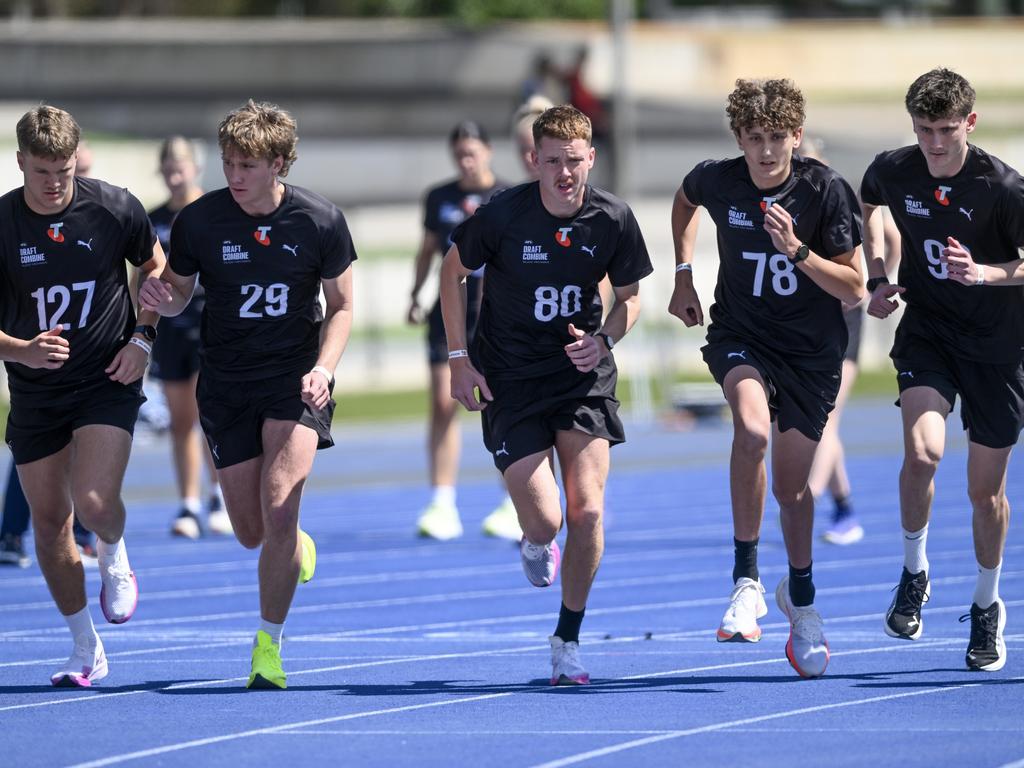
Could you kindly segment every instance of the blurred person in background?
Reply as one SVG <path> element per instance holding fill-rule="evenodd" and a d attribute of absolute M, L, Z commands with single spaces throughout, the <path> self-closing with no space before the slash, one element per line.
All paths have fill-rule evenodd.
<path fill-rule="evenodd" d="M 552 585 L 562 558 L 556 538 L 564 521 L 553 461 L 559 460 L 566 502 L 564 519 L 568 529 L 562 573 L 562 602 L 555 631 L 551 637 L 551 685 L 586 685 L 591 679 L 580 658 L 579 637 L 589 593 L 603 554 L 604 491 L 610 463 L 610 446 L 626 439 L 615 395 L 617 369 L 611 349 L 631 329 L 639 314 L 639 281 L 653 270 L 639 226 L 625 202 L 587 183 L 595 158 L 589 118 L 568 104 L 545 111 L 533 124 L 538 181 L 506 189 L 455 229 L 441 271 L 441 291 L 453 396 L 470 411 L 481 411 L 484 442 L 511 493 L 524 535 L 520 545 L 521 562 L 528 580 L 538 588 Z M 466 315 L 466 280 L 485 264 L 487 268 L 479 328 L 470 354 Z M 614 283 L 615 303 L 604 322 L 598 284 L 606 274 Z"/>
<path fill-rule="evenodd" d="M 857 376 L 865 303 L 854 306 L 843 305 L 843 317 L 847 330 L 848 340 L 842 366 L 840 387 L 833 410 L 830 414 L 817 449 L 808 481 L 809 488 L 815 499 L 820 499 L 827 490 L 832 497 L 833 511 L 831 521 L 821 536 L 825 542 L 838 545 L 849 545 L 860 541 L 864 535 L 864 530 L 854 511 L 851 486 L 845 460 L 845 452 L 840 433 L 842 415 Z M 899 246 L 899 234 L 890 217 L 885 215 L 885 243 L 887 272 L 898 262 Z M 804 157 L 814 159 L 827 165 L 828 161 L 823 153 L 824 143 L 820 138 L 809 137 L 805 131 L 799 154 Z"/>
<path fill-rule="evenodd" d="M 498 180 L 491 168 L 492 152 L 488 135 L 481 125 L 471 120 L 458 122 L 449 134 L 448 145 L 458 172 L 458 178 L 429 189 L 425 196 L 422 239 L 414 261 L 414 278 L 407 317 L 409 324 L 427 323 L 427 347 L 430 370 L 430 397 L 428 443 L 429 475 L 432 491 L 431 501 L 418 517 L 417 528 L 420 536 L 449 541 L 462 535 L 463 528 L 457 506 L 456 487 L 461 447 L 461 435 L 457 406 L 451 395 L 448 350 L 439 296 L 432 303 L 428 314 L 419 302 L 419 294 L 431 273 L 437 256 L 443 256 L 451 244 L 450 236 L 455 227 L 468 218 L 498 190 L 507 185 Z M 508 522 L 515 524 L 514 510 L 508 496 L 485 521 L 484 530 L 489 534 L 508 538 Z M 474 333 L 480 305 L 482 273 L 471 275 L 467 284 L 467 327 L 470 334 Z"/>
<path fill-rule="evenodd" d="M 202 343 L 197 398 L 201 423 L 214 459 L 235 536 L 245 548 L 260 549 L 258 569 L 260 620 L 253 642 L 247 688 L 279 690 L 288 687 L 280 656 L 284 625 L 298 584 L 308 582 L 314 575 L 317 556 L 313 539 L 299 527 L 301 498 L 317 450 L 332 447 L 333 377 L 351 331 L 354 248 L 342 211 L 318 194 L 283 182 L 296 158 L 297 126 L 293 116 L 276 105 L 251 101 L 228 114 L 217 129 L 227 187 L 208 193 L 179 212 L 171 231 L 171 261 L 163 279 L 147 280 L 140 289 L 140 304 L 172 317 L 189 305 L 198 279 L 207 293 L 201 326 Z"/>
<path fill-rule="evenodd" d="M 812 568 L 814 501 L 807 482 L 818 444 L 837 395 L 847 337 L 841 305 L 857 305 L 864 295 L 860 253 L 859 203 L 852 189 L 836 172 L 815 160 L 794 155 L 803 138 L 805 97 L 791 80 L 739 80 L 729 97 L 726 112 L 742 155 L 734 159 L 701 162 L 686 176 L 674 199 L 671 222 L 676 255 L 675 286 L 668 310 L 688 327 L 704 323 L 704 316 L 692 275 L 701 205 L 716 223 L 720 264 L 703 356 L 732 411 L 734 433 L 730 463 L 730 487 L 734 534 L 733 590 L 717 633 L 718 642 L 758 642 L 762 635 L 757 620 L 768 613 L 759 574 L 757 551 L 767 492 L 766 453 L 772 451 L 772 491 L 779 505 L 789 571 L 775 589 L 776 603 L 791 624 L 785 657 L 802 678 L 824 675 L 830 657 L 821 617 L 816 608 Z"/>
<path fill-rule="evenodd" d="M 1024 296 L 1020 248 L 1024 247 L 1024 180 L 1015 169 L 967 141 L 977 124 L 974 89 L 963 76 L 942 67 L 921 75 L 910 86 L 904 99 L 918 143 L 879 154 L 866 171 L 861 186 L 868 258 L 869 314 L 882 319 L 894 312 L 899 295 L 906 301 L 890 354 L 896 369 L 905 456 L 898 479 L 904 558 L 901 575 L 883 625 L 890 637 L 916 641 L 923 633 L 922 607 L 932 592 L 926 546 L 936 471 L 945 451 L 946 419 L 960 396 L 961 423 L 968 436 L 967 475 L 977 575 L 970 611 L 959 620 L 971 622 L 965 662 L 970 671 L 998 671 L 1008 658 L 1005 640 L 1006 607 L 998 592 L 1010 510 L 1006 493 L 1007 465 L 1024 423 Z M 888 282 L 879 206 L 888 206 L 903 238 L 897 284 Z"/>
<path fill-rule="evenodd" d="M 72 510 L 98 537 L 97 553 L 101 582 L 100 605 L 109 623 L 124 623 L 135 613 L 139 588 L 130 566 L 123 537 L 126 516 L 121 491 L 142 395 L 141 381 L 151 350 L 147 336 L 159 316 L 150 310 L 140 310 L 137 324 L 124 260 L 139 268 L 143 276 L 158 276 L 164 268 L 164 256 L 141 203 L 127 191 L 94 179 L 74 177 L 80 130 L 72 115 L 44 104 L 29 110 L 17 123 L 18 162 L 25 184 L 0 198 L 0 264 L 4 311 L 0 348 L 9 376 L 11 399 L 6 435 L 32 513 L 37 558 L 53 599 L 69 626 L 74 646 L 71 656 L 50 678 L 54 686 L 89 686 L 109 673 L 106 657 L 88 607 L 82 563 L 72 535 Z"/>
<path fill-rule="evenodd" d="M 206 465 L 210 479 L 207 509 L 207 530 L 217 534 L 232 534 L 231 523 L 225 508 L 212 456 L 197 430 L 198 416 L 196 394 L 199 366 L 200 325 L 205 295 L 199 286 L 182 313 L 161 321 L 158 337 L 154 340 L 150 376 L 161 382 L 169 413 L 173 456 L 180 502 L 179 512 L 171 527 L 174 535 L 194 540 L 199 538 L 203 530 L 199 520 L 201 463 Z M 166 255 L 170 253 L 170 237 L 173 221 L 183 208 L 201 197 L 203 193 L 197 182 L 199 170 L 192 144 L 182 136 L 171 136 L 162 143 L 159 154 L 159 169 L 171 198 L 148 214 Z"/>

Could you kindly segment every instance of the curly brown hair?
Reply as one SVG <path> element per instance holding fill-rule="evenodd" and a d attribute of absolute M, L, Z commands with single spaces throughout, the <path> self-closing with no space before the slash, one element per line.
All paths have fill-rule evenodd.
<path fill-rule="evenodd" d="M 784 129 L 790 131 L 795 131 L 803 125 L 805 118 L 805 100 L 799 88 L 789 79 L 775 79 L 759 80 L 737 79 L 735 90 L 729 94 L 726 111 L 730 121 L 730 128 L 738 136 L 742 128 L 762 127 L 768 130 Z"/>
<path fill-rule="evenodd" d="M 918 77 L 910 86 L 905 97 L 905 105 L 911 115 L 934 121 L 947 118 L 965 118 L 972 112 L 976 96 L 974 89 L 964 77 L 946 68 L 936 68 Z"/>
<path fill-rule="evenodd" d="M 68 112 L 52 106 L 41 104 L 26 112 L 19 120 L 16 127 L 16 133 L 19 151 L 43 158 L 69 159 L 77 150 L 80 140 L 80 129 L 76 121 Z"/>
<path fill-rule="evenodd" d="M 590 119 L 578 109 L 570 105 L 559 105 L 543 111 L 533 124 L 533 134 L 535 143 L 539 144 L 543 136 L 570 141 L 577 139 L 584 139 L 589 145 L 592 140 L 592 127 Z"/>
<path fill-rule="evenodd" d="M 275 105 L 250 99 L 244 106 L 229 113 L 218 127 L 218 142 L 222 153 L 234 148 L 246 157 L 266 159 L 270 161 L 280 156 L 284 162 L 278 176 L 285 177 L 297 157 L 295 147 L 298 140 L 296 122 L 291 114 Z"/>

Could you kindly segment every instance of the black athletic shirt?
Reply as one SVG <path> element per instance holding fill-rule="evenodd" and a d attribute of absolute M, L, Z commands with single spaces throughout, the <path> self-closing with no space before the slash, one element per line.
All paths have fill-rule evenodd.
<path fill-rule="evenodd" d="M 459 180 L 454 180 L 429 189 L 426 195 L 424 205 L 424 228 L 438 236 L 442 250 L 446 251 L 451 244 L 451 235 L 454 229 L 474 213 L 482 205 L 488 202 L 495 192 L 508 186 L 505 182 L 496 181 L 489 189 L 468 191 L 459 188 Z"/>
<path fill-rule="evenodd" d="M 127 261 L 138 267 L 151 259 L 156 238 L 142 204 L 128 191 L 92 178 L 75 178 L 72 203 L 60 213 L 41 216 L 30 209 L 24 199 L 23 188 L 14 189 L 0 199 L 0 283 L 2 330 L 10 336 L 27 340 L 59 324 L 65 326 L 62 335 L 70 342 L 70 357 L 60 369 L 32 369 L 17 363 L 6 363 L 13 398 L 39 396 L 46 405 L 57 404 L 61 396 L 109 380 L 105 369 L 130 338 L 136 319 L 128 288 Z"/>
<path fill-rule="evenodd" d="M 236 204 L 227 188 L 211 192 L 183 209 L 172 226 L 170 265 L 174 272 L 184 277 L 197 273 L 207 295 L 201 328 L 201 364 L 203 373 L 222 380 L 247 381 L 306 372 L 316 363 L 323 314 L 319 301 L 320 279 L 332 279 L 342 274 L 357 257 L 343 213 L 325 198 L 300 187 L 286 185 L 282 203 L 267 216 L 249 216 Z"/>
<path fill-rule="evenodd" d="M 879 154 L 865 173 L 861 189 L 862 200 L 869 205 L 888 205 L 902 239 L 898 284 L 907 290 L 901 297 L 907 305 L 900 323 L 900 332 L 911 332 L 930 338 L 965 359 L 998 364 L 1021 361 L 1024 341 L 1024 286 L 965 286 L 949 279 L 939 257 L 950 235 L 958 240 L 979 264 L 1003 263 L 1019 258 L 1018 248 L 1024 246 L 1024 181 L 1015 170 L 975 146 L 969 146 L 967 158 L 961 171 L 951 178 L 933 179 L 920 148 L 915 145 Z"/>
<path fill-rule="evenodd" d="M 630 286 L 653 271 L 643 237 L 630 207 L 606 191 L 587 186 L 582 207 L 573 217 L 559 218 L 545 210 L 536 181 L 500 192 L 455 230 L 452 236 L 465 268 L 475 270 L 486 264 L 483 301 L 474 345 L 477 358 L 487 376 L 502 379 L 527 379 L 575 369 L 563 347 L 575 339 L 568 332 L 569 323 L 590 334 L 602 324 L 602 306 L 597 284 L 607 274 L 614 286 Z"/>
<path fill-rule="evenodd" d="M 168 202 L 148 212 L 148 215 L 165 256 L 169 258 L 170 250 L 170 240 L 172 225 L 179 212 L 170 208 Z M 198 285 L 188 306 L 182 313 L 174 317 L 160 318 L 160 327 L 173 326 L 180 328 L 194 328 L 198 326 L 199 318 L 204 301 L 204 292 L 202 287 Z"/>
<path fill-rule="evenodd" d="M 684 179 L 683 192 L 691 203 L 705 207 L 716 224 L 720 262 L 708 335 L 709 340 L 720 334 L 746 339 L 786 356 L 795 367 L 811 370 L 828 370 L 840 365 L 848 340 L 840 300 L 827 293 L 776 249 L 764 225 L 765 209 L 774 202 L 783 206 L 793 217 L 796 237 L 818 255 L 828 259 L 851 251 L 861 243 L 859 204 L 850 185 L 832 169 L 814 160 L 794 155 L 790 177 L 779 187 L 763 191 L 754 185 L 744 157 L 718 161 L 706 161 L 696 166 Z"/>

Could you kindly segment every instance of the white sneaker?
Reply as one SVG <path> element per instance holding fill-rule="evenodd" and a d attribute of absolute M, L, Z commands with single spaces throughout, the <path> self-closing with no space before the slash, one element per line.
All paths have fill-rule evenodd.
<path fill-rule="evenodd" d="M 99 539 L 97 544 L 100 575 L 102 583 L 100 597 L 102 612 L 109 623 L 120 624 L 130 620 L 138 604 L 138 588 L 136 578 L 130 567 L 125 546 L 122 538 L 116 554 L 110 554 L 111 545 Z"/>
<path fill-rule="evenodd" d="M 232 535 L 234 532 L 230 518 L 226 509 L 222 509 L 215 511 L 209 511 L 207 518 L 207 528 L 211 533 L 219 535 Z"/>
<path fill-rule="evenodd" d="M 572 641 L 565 643 L 557 636 L 550 636 L 549 640 L 551 648 L 552 670 L 550 685 L 585 685 L 590 683 L 589 673 L 583 668 L 580 659 L 578 642 Z"/>
<path fill-rule="evenodd" d="M 91 637 L 76 638 L 75 646 L 73 652 L 65 664 L 51 676 L 51 684 L 56 687 L 90 687 L 92 683 L 106 677 L 108 673 L 108 667 L 102 642 L 96 634 Z"/>
<path fill-rule="evenodd" d="M 790 621 L 791 631 L 786 646 L 786 655 L 791 664 L 801 677 L 809 678 L 818 677 L 824 674 L 830 657 L 829 647 L 823 633 L 823 622 L 820 615 L 813 606 L 794 606 L 790 599 L 788 586 L 789 580 L 788 576 L 781 580 L 776 590 L 776 603 Z"/>
<path fill-rule="evenodd" d="M 504 501 L 487 516 L 482 522 L 482 530 L 485 535 L 517 542 L 523 538 L 523 532 L 520 526 L 517 513 L 511 499 L 507 496 Z"/>
<path fill-rule="evenodd" d="M 561 555 L 557 541 L 552 541 L 545 545 L 534 545 L 523 536 L 520 546 L 521 560 L 524 571 L 530 583 L 537 587 L 546 587 L 551 585 L 556 578 L 560 563 Z"/>
<path fill-rule="evenodd" d="M 453 505 L 431 503 L 423 512 L 417 521 L 418 534 L 422 537 L 431 538 L 442 541 L 451 540 L 462 536 L 463 529 L 457 508 Z"/>
<path fill-rule="evenodd" d="M 767 615 L 767 607 L 764 597 L 765 590 L 761 582 L 742 576 L 736 583 L 730 597 L 730 604 L 717 631 L 717 641 L 722 642 L 758 642 L 761 638 L 762 632 L 756 620 Z"/>
<path fill-rule="evenodd" d="M 171 530 L 172 535 L 191 540 L 195 540 L 199 539 L 202 533 L 197 515 L 187 509 L 183 508 L 179 513 L 172 523 Z"/>

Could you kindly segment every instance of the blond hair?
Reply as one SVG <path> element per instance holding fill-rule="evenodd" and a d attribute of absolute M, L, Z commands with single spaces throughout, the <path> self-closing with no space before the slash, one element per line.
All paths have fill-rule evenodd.
<path fill-rule="evenodd" d="M 175 162 L 187 162 L 196 163 L 196 158 L 194 149 L 191 142 L 185 137 L 178 135 L 172 135 L 164 140 L 161 144 L 159 155 L 159 163 L 162 165 L 168 161 Z"/>
<path fill-rule="evenodd" d="M 250 99 L 244 106 L 229 113 L 218 127 L 218 141 L 222 154 L 233 149 L 247 157 L 265 159 L 271 161 L 280 156 L 284 162 L 278 176 L 285 177 L 296 158 L 297 124 L 291 114 L 275 105 Z"/>
<path fill-rule="evenodd" d="M 546 110 L 533 122 L 533 131 L 534 141 L 538 144 L 544 136 L 569 141 L 577 139 L 582 139 L 590 144 L 592 140 L 592 127 L 590 119 L 578 109 L 570 105 L 559 105 Z"/>
<path fill-rule="evenodd" d="M 730 121 L 730 128 L 738 136 L 742 128 L 750 129 L 756 127 L 761 127 L 767 130 L 777 130 L 782 129 L 793 132 L 802 127 L 805 119 L 805 100 L 799 88 L 789 79 L 778 79 L 756 80 L 738 79 L 734 91 L 729 94 L 726 111 Z"/>
<path fill-rule="evenodd" d="M 41 104 L 25 113 L 17 123 L 16 132 L 19 151 L 38 157 L 68 159 L 77 151 L 80 139 L 80 129 L 74 118 L 67 112 L 58 108 Z"/>

